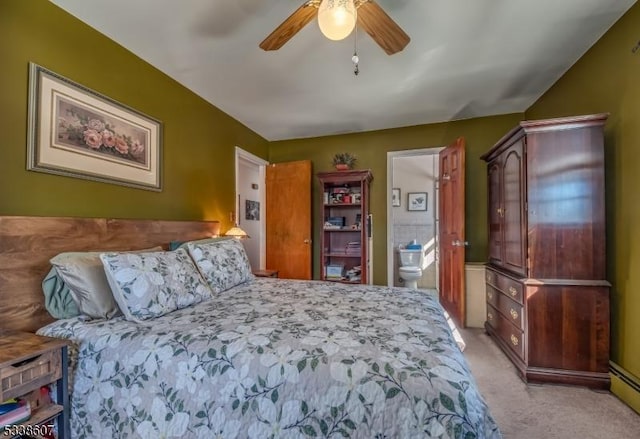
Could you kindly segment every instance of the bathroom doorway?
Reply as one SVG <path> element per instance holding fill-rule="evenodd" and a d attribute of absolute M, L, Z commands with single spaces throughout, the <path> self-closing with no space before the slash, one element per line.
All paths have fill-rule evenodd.
<path fill-rule="evenodd" d="M 423 252 L 423 257 L 420 263 L 422 273 L 417 283 L 418 288 L 438 289 L 438 205 L 439 153 L 444 147 L 387 152 L 387 191 L 388 195 L 387 216 L 387 233 L 388 239 L 387 254 L 388 286 L 405 286 L 405 280 L 401 278 L 399 270 L 400 264 L 399 249 L 412 244 L 420 244 Z"/>

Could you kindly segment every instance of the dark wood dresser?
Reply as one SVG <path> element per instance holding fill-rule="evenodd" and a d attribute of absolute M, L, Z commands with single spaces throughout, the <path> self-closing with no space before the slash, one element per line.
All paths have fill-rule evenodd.
<path fill-rule="evenodd" d="M 601 114 L 548 120 L 522 121 L 481 158 L 488 163 L 489 259 L 486 272 L 487 310 L 486 330 L 515 365 L 525 381 L 582 385 L 602 389 L 609 389 L 609 284 L 605 278 L 605 193 L 603 129 L 607 115 Z"/>

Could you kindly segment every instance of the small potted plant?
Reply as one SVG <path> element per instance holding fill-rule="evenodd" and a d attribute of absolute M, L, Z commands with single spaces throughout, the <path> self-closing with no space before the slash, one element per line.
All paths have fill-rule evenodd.
<path fill-rule="evenodd" d="M 348 170 L 353 169 L 356 161 L 356 157 L 350 153 L 346 152 L 344 153 L 339 153 L 335 154 L 332 160 L 333 164 L 337 170 Z"/>

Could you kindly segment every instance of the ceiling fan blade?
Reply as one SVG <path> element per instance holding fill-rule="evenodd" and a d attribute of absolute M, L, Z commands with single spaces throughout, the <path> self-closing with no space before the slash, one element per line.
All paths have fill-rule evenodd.
<path fill-rule="evenodd" d="M 259 47 L 266 51 L 274 50 L 278 50 L 315 17 L 317 16 L 318 4 L 319 2 L 311 0 L 306 2 L 301 6 L 272 32 L 267 38 L 259 44 Z"/>
<path fill-rule="evenodd" d="M 372 0 L 368 0 L 361 3 L 357 13 L 357 19 L 358 23 L 388 55 L 402 51 L 410 41 L 410 37 L 402 30 L 396 22 L 392 20 L 380 6 Z"/>

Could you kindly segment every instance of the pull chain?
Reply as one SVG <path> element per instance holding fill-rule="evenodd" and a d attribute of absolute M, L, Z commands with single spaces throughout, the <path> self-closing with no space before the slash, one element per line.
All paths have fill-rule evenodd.
<path fill-rule="evenodd" d="M 354 75 L 358 76 L 359 72 L 359 65 L 358 67 L 359 62 L 359 58 L 357 54 L 357 23 L 354 29 L 355 40 L 354 38 L 354 53 L 352 57 L 352 61 L 354 64 Z"/>

